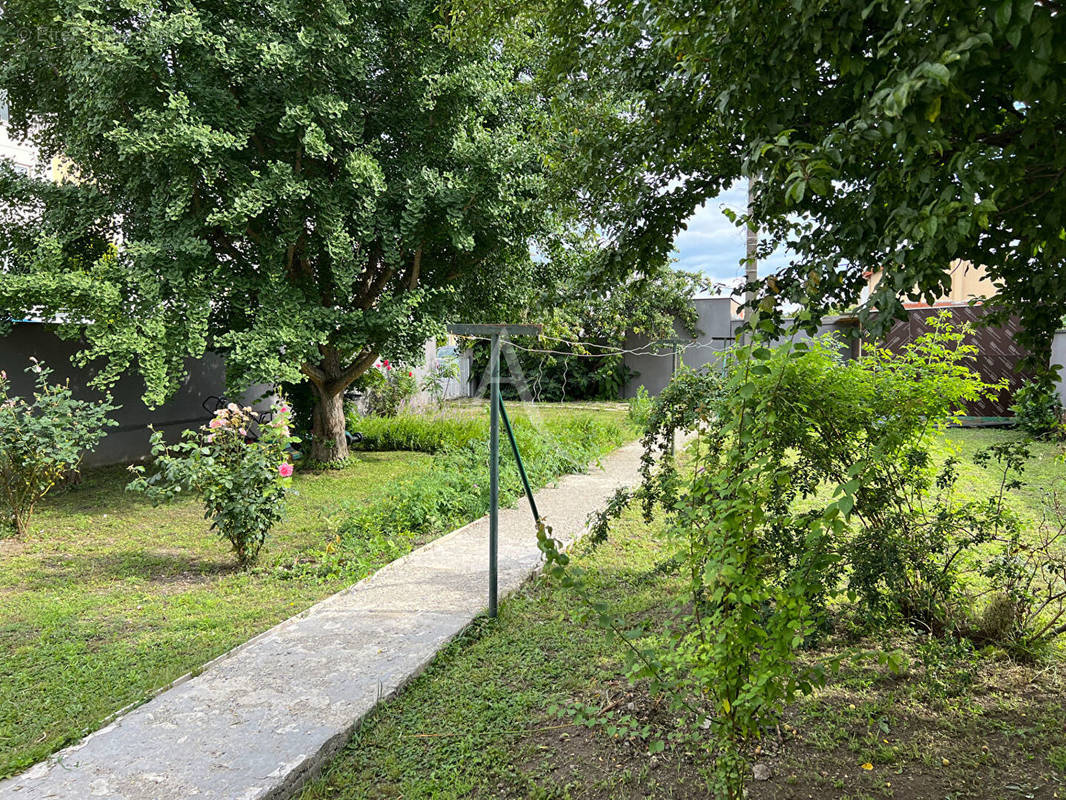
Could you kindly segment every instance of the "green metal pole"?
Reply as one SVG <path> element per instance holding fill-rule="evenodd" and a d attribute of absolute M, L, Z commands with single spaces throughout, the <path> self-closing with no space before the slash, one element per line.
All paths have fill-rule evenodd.
<path fill-rule="evenodd" d="M 671 383 L 678 370 L 678 364 L 679 360 L 678 355 L 678 345 L 675 341 L 673 344 L 673 352 L 671 366 Z M 676 432 L 671 432 L 670 451 L 672 457 L 675 454 L 676 444 Z"/>
<path fill-rule="evenodd" d="M 501 396 L 499 399 L 499 408 L 517 465 L 521 480 L 534 517 L 535 523 L 540 523 L 540 517 L 514 434 L 506 409 Z"/>
<path fill-rule="evenodd" d="M 499 487 L 499 412 L 501 404 L 499 387 L 500 375 L 500 335 L 492 335 L 490 362 L 490 498 L 489 561 L 489 596 L 488 615 L 492 618 L 497 617 L 498 597 L 498 509 Z"/>

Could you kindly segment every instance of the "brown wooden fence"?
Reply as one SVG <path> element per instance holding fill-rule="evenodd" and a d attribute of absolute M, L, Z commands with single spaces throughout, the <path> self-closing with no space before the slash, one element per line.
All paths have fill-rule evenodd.
<path fill-rule="evenodd" d="M 931 329 L 930 319 L 946 309 L 951 311 L 954 324 L 974 323 L 974 331 L 965 338 L 965 344 L 975 345 L 978 349 L 976 368 L 986 382 L 996 382 L 1004 378 L 1008 379 L 1008 389 L 995 398 L 971 404 L 968 408 L 969 415 L 980 417 L 1000 417 L 1011 416 L 1010 407 L 1015 390 L 1032 374 L 1016 370 L 1017 365 L 1029 352 L 1015 340 L 1020 328 L 1017 318 L 1011 318 L 1006 324 L 986 327 L 977 324 L 988 311 L 987 307 L 960 305 L 909 309 L 909 319 L 898 323 L 887 335 L 883 345 L 894 351 Z"/>

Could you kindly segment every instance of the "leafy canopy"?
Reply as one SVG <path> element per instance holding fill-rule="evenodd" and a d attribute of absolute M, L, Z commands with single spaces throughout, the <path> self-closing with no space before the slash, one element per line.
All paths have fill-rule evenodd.
<path fill-rule="evenodd" d="M 541 206 L 544 167 L 538 143 L 529 133 L 539 112 L 522 64 L 491 46 L 461 47 L 438 35 L 444 20 L 434 3 L 412 0 L 367 3 L 346 0 L 27 0 L 6 6 L 0 20 L 0 82 L 10 101 L 12 134 L 32 139 L 45 159 L 62 158 L 74 180 L 51 186 L 0 170 L 0 211 L 9 267 L 0 287 L 0 308 L 13 315 L 31 309 L 67 320 L 67 332 L 87 337 L 86 357 L 107 359 L 97 381 L 104 385 L 134 366 L 146 378 L 146 401 L 158 404 L 179 385 L 186 358 L 213 348 L 225 352 L 232 385 L 310 378 L 333 393 L 366 370 L 381 350 L 401 355 L 422 342 L 445 319 L 471 313 L 483 319 L 504 313 L 513 296 L 541 280 L 528 243 L 547 229 Z"/>
<path fill-rule="evenodd" d="M 757 176 L 754 214 L 764 233 L 764 250 L 776 244 L 786 247 L 790 265 L 761 285 L 764 315 L 794 300 L 817 312 L 859 302 L 867 270 L 884 270 L 885 276 L 861 312 L 875 332 L 901 311 L 900 295 L 929 301 L 945 292 L 957 259 L 987 266 L 1005 313 L 1018 313 L 1023 319 L 1025 343 L 1042 351 L 1066 309 L 1066 284 L 1060 279 L 1066 262 L 1066 194 L 1059 188 L 1066 170 L 1066 146 L 1062 135 L 1066 94 L 1066 21 L 1055 3 L 1032 0 L 840 0 L 717 0 L 695 6 L 685 0 L 586 3 L 579 0 L 539 0 L 520 4 L 525 16 L 504 5 L 466 4 L 465 29 L 520 37 L 548 32 L 553 53 L 544 78 L 553 88 L 560 128 L 570 140 L 558 158 L 589 187 L 584 208 L 612 236 L 620 254 L 664 253 L 695 207 L 742 177 Z"/>

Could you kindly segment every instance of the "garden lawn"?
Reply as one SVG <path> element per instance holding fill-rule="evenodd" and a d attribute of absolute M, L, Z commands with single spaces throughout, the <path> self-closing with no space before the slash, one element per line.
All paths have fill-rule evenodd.
<path fill-rule="evenodd" d="M 959 460 L 960 488 L 965 485 L 970 495 L 977 497 L 987 497 L 999 492 L 999 480 L 994 471 L 975 466 L 972 459 L 974 453 L 989 446 L 1017 439 L 1019 435 L 1014 430 L 989 428 L 957 429 L 947 431 L 948 446 L 940 448 L 943 455 L 953 452 Z M 1008 503 L 1018 513 L 1033 521 L 1040 520 L 1043 494 L 1054 478 L 1066 475 L 1066 468 L 1058 458 L 1064 450 L 1062 443 L 1036 442 L 1032 445 L 1031 458 L 1022 477 L 1024 484 L 1020 490 L 1011 493 Z"/>
<path fill-rule="evenodd" d="M 644 684 L 631 686 L 622 678 L 624 650 L 585 615 L 575 595 L 541 580 L 503 602 L 498 621 L 482 620 L 462 636 L 396 698 L 378 707 L 320 779 L 308 785 L 299 800 L 498 798 L 610 800 L 621 798 L 709 798 L 703 777 L 709 765 L 698 749 L 649 751 L 655 732 L 671 727 L 670 710 L 650 696 Z M 769 768 L 770 780 L 748 783 L 749 798 L 908 798 L 1066 798 L 1066 675 L 1062 661 L 1021 666 L 991 652 L 975 653 L 914 635 L 895 633 L 890 640 L 829 640 L 805 655 L 821 660 L 848 647 L 905 650 L 910 664 L 901 677 L 871 664 L 846 668 L 824 688 L 788 707 L 780 732 L 771 730 L 750 752 L 751 759 Z M 583 568 L 593 599 L 604 602 L 631 627 L 658 624 L 684 587 L 659 536 L 660 522 L 645 525 L 636 509 L 628 510 L 602 545 L 577 544 L 573 563 Z M 950 438 L 966 452 L 1010 436 L 1009 431 L 953 431 Z M 965 468 L 959 486 L 979 497 L 990 488 Z M 590 714 L 599 723 L 576 726 L 567 710 Z M 1012 503 L 1021 511 L 1039 492 L 1032 486 Z M 1042 460 L 1029 476 L 1062 468 Z M 654 731 L 648 740 L 626 732 L 647 725 Z M 1056 449 L 1043 444 L 1038 451 L 1049 457 Z"/>
<path fill-rule="evenodd" d="M 144 497 L 124 491 L 129 475 L 122 467 L 86 470 L 80 484 L 47 497 L 24 540 L 0 539 L 0 777 L 13 774 L 99 727 L 110 715 L 129 704 L 139 702 L 177 678 L 362 577 L 443 531 L 428 531 L 414 537 L 366 536 L 346 547 L 344 569 L 317 567 L 347 519 L 402 484 L 433 470 L 432 456 L 414 452 L 356 453 L 344 469 L 314 473 L 297 472 L 285 519 L 270 533 L 257 566 L 248 572 L 237 569 L 228 546 L 209 531 L 200 506 L 193 498 L 154 508 Z M 555 419 L 572 423 L 581 415 L 609 422 L 630 437 L 623 413 L 614 408 L 597 410 L 554 410 L 538 413 L 549 436 Z M 603 441 L 601 455 L 619 443 Z"/>

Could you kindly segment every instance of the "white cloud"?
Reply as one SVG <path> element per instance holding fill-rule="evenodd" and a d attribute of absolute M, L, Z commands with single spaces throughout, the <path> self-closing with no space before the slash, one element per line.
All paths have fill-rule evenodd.
<path fill-rule="evenodd" d="M 745 231 L 732 222 L 723 214 L 722 209 L 728 208 L 740 215 L 745 212 L 747 197 L 746 182 L 737 182 L 717 197 L 706 202 L 687 222 L 687 229 L 682 231 L 675 240 L 677 267 L 688 271 L 701 272 L 716 281 L 724 282 L 743 277 L 744 269 L 740 262 L 745 257 L 746 243 Z M 759 262 L 759 275 L 765 275 L 777 271 L 786 264 L 785 254 L 778 250 L 770 258 Z"/>

